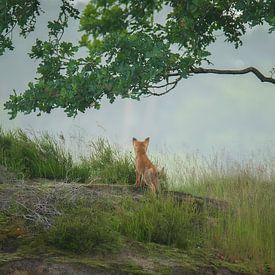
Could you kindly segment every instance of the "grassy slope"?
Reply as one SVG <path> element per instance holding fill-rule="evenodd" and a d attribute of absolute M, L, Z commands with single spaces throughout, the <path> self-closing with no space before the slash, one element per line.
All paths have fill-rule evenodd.
<path fill-rule="evenodd" d="M 201 232 L 192 232 L 196 235 L 190 235 L 193 228 L 185 227 L 189 224 L 182 220 L 185 229 L 174 227 L 175 237 L 177 232 L 184 234 L 184 240 L 193 241 L 188 243 L 178 243 L 170 239 L 164 239 L 166 228 L 152 227 L 164 215 L 169 218 L 169 210 L 185 209 L 185 216 L 190 223 L 190 217 L 197 217 L 187 208 L 173 204 L 170 198 L 155 198 L 139 193 L 119 192 L 111 192 L 107 190 L 95 196 L 93 190 L 86 190 L 86 187 L 79 187 L 79 184 L 61 184 L 54 182 L 43 181 L 22 184 L 17 186 L 8 184 L 0 184 L 0 194 L 5 194 L 6 200 L 10 198 L 12 207 L 2 212 L 0 219 L 0 243 L 2 248 L 0 260 L 0 273 L 9 270 L 14 266 L 18 266 L 18 270 L 27 271 L 34 268 L 59 265 L 56 267 L 62 270 L 69 267 L 75 272 L 82 270 L 95 271 L 113 271 L 137 274 L 169 274 L 175 272 L 194 274 L 208 273 L 213 275 L 218 271 L 225 270 L 239 274 L 256 274 L 257 267 L 248 262 L 231 262 L 223 258 L 217 250 L 202 246 L 198 247 L 195 241 Z M 42 195 L 50 200 L 63 214 L 57 220 L 53 218 L 53 229 L 45 229 L 43 225 L 47 225 L 46 221 L 35 215 L 32 216 L 38 204 L 42 204 Z M 159 244 L 151 241 L 145 236 L 137 234 L 144 227 L 150 232 L 162 233 L 162 242 L 173 242 L 169 245 Z M 122 233 L 117 240 L 115 235 L 110 237 L 110 226 L 118 226 L 118 232 Z M 151 215 L 153 210 L 161 214 L 157 218 L 152 217 L 151 222 L 147 215 Z M 83 250 L 88 240 L 100 241 Z M 135 227 L 136 236 L 128 236 L 134 231 L 125 228 L 126 222 L 131 228 Z M 132 218 L 135 210 L 139 212 L 138 219 L 130 221 L 128 217 Z M 107 218 L 98 222 L 97 215 L 93 215 L 95 208 L 100 216 Z M 42 213 L 38 211 L 37 215 L 42 215 L 51 211 L 52 205 Z M 111 217 L 118 217 L 118 223 L 112 225 Z M 30 198 L 37 197 L 40 199 L 28 204 Z M 137 205 L 142 205 L 148 210 L 137 209 Z M 74 228 L 74 234 L 70 235 L 70 228 Z M 58 200 L 54 201 L 54 194 L 57 194 Z M 29 217 L 30 221 L 26 221 L 23 217 Z M 141 214 L 146 217 L 141 221 Z M 172 224 L 171 219 L 167 225 Z M 108 200 L 109 195 L 113 200 Z M 200 213 L 197 218 L 202 218 Z M 163 206 L 159 206 L 160 200 Z M 74 216 L 78 213 L 78 219 Z M 77 224 L 80 218 L 81 224 Z M 23 210 L 20 206 L 25 205 Z M 178 213 L 174 215 L 182 216 Z M 112 216 L 107 215 L 111 212 Z M 64 195 L 62 199 L 60 194 Z M 96 228 L 100 229 L 99 233 Z"/>
<path fill-rule="evenodd" d="M 108 222 L 110 214 L 115 218 L 110 229 L 119 234 L 114 236 L 126 249 L 128 241 L 140 244 L 142 253 L 154 242 L 167 245 L 157 247 L 161 251 L 174 251 L 172 247 L 178 247 L 178 257 L 172 253 L 172 257 L 181 259 L 172 265 L 179 265 L 184 262 L 180 255 L 188 251 L 188 255 L 203 253 L 203 265 L 207 265 L 211 262 L 222 261 L 224 265 L 232 265 L 242 269 L 242 263 L 250 270 L 265 271 L 274 270 L 275 254 L 274 215 L 275 211 L 274 166 L 270 159 L 263 163 L 248 162 L 244 166 L 237 163 L 218 163 L 217 158 L 212 162 L 190 158 L 186 161 L 179 160 L 169 165 L 175 169 L 168 177 L 163 175 L 163 186 L 168 182 L 174 189 L 186 191 L 198 195 L 214 197 L 228 201 L 230 205 L 229 210 L 223 211 L 192 212 L 188 205 L 183 208 L 174 207 L 173 202 L 169 201 L 152 200 L 148 198 L 141 204 L 130 199 L 124 199 L 115 214 L 109 211 L 105 220 L 99 222 L 99 229 L 102 222 Z M 15 171 L 19 177 L 28 178 L 44 177 L 52 179 L 61 179 L 67 181 L 117 183 L 134 183 L 134 170 L 133 159 L 129 153 L 124 153 L 106 141 L 101 139 L 91 144 L 89 156 L 82 157 L 76 162 L 65 148 L 64 141 L 47 135 L 37 136 L 31 136 L 21 131 L 13 132 L 5 132 L 0 129 L 0 163 Z M 29 226 L 41 226 L 41 221 L 45 223 L 49 222 L 49 213 L 60 210 L 50 208 L 50 212 L 39 215 L 40 221 L 32 220 L 22 221 Z M 64 226 L 62 218 L 66 213 L 65 209 L 59 221 L 60 227 L 52 237 L 54 243 L 54 237 Z M 100 230 L 92 232 L 83 228 L 87 234 L 98 234 Z M 24 204 L 22 215 L 31 206 Z M 36 198 L 43 199 L 45 194 L 37 193 Z M 196 226 L 198 230 L 191 230 L 190 224 Z M 57 195 L 63 198 L 62 204 L 65 200 L 62 192 Z M 4 226 L 0 216 L 0 229 Z M 60 199 L 55 197 L 51 197 L 55 202 Z M 40 191 L 45 189 L 45 185 L 41 185 Z M 107 236 L 101 234 L 102 241 Z M 73 194 L 77 188 L 69 191 Z M 35 197 L 28 201 L 35 202 Z M 84 222 L 80 218 L 79 225 Z M 203 227 L 199 221 L 205 222 Z M 193 264 L 198 268 L 198 262 Z M 84 221 L 86 216 L 84 209 Z M 9 253 L 7 257 L 13 257 Z M 17 251 L 14 255 L 19 256 Z"/>

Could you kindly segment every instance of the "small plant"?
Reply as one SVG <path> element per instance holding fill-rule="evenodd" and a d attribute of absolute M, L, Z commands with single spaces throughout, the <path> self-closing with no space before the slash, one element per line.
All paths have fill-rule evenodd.
<path fill-rule="evenodd" d="M 117 226 L 118 226 L 116 217 L 107 212 L 102 211 L 102 209 L 98 208 L 77 207 L 70 212 L 56 218 L 55 223 L 46 235 L 46 242 L 49 244 L 61 249 L 72 251 L 76 253 L 92 253 L 98 250 L 112 250 L 118 247 L 120 242 L 120 236 L 117 230 Z"/>

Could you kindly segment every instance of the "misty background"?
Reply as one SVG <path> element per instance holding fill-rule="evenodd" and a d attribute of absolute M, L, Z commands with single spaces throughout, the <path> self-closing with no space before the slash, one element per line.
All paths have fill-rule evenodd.
<path fill-rule="evenodd" d="M 262 83 L 252 74 L 239 76 L 229 75 L 195 75 L 186 80 L 182 80 L 177 87 L 165 96 L 145 98 L 139 102 L 128 99 L 118 99 L 112 104 L 103 99 L 101 110 L 88 109 L 84 114 L 80 113 L 76 118 L 68 118 L 62 110 L 55 110 L 50 114 L 43 114 L 38 118 L 36 114 L 24 115 L 20 114 L 13 120 L 9 120 L 9 116 L 3 106 L 14 89 L 18 92 L 23 92 L 29 82 L 34 80 L 37 63 L 27 55 L 36 38 L 47 39 L 47 21 L 57 16 L 59 1 L 41 1 L 45 12 L 38 20 L 35 32 L 31 33 L 26 40 L 18 37 L 16 32 L 13 36 L 15 50 L 6 52 L 0 59 L 0 124 L 5 130 L 19 128 L 35 131 L 46 131 L 57 136 L 61 133 L 68 139 L 81 139 L 90 140 L 99 137 L 107 137 L 110 141 L 118 144 L 126 148 L 131 148 L 131 141 L 133 136 L 139 139 L 151 137 L 150 151 L 168 151 L 174 153 L 182 154 L 195 151 L 201 154 L 207 155 L 222 151 L 229 152 L 235 159 L 244 159 L 252 153 L 254 158 L 259 158 L 266 153 L 272 156 L 275 152 L 275 86 L 270 83 Z M 220 36 L 217 42 L 209 48 L 212 55 L 211 60 L 214 64 L 213 68 L 223 69 L 228 68 L 235 69 L 253 66 L 257 68 L 266 75 L 270 75 L 270 71 L 275 65 L 275 33 L 268 34 L 268 25 L 249 29 L 243 40 L 243 46 L 237 50 L 230 44 L 224 42 L 224 37 Z M 64 40 L 76 42 L 82 34 L 77 31 L 79 22 L 72 21 L 64 36 Z M 75 2 L 79 8 L 83 10 L 85 0 Z"/>

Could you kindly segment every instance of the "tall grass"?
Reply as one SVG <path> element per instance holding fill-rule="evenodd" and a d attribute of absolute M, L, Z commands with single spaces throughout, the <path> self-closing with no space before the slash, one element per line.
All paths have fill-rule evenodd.
<path fill-rule="evenodd" d="M 140 201 L 134 201 L 131 199 L 125 200 L 122 204 L 123 209 L 121 223 L 120 227 L 123 234 L 132 239 L 143 242 L 153 242 L 185 249 L 200 245 L 203 240 L 205 221 L 205 216 L 203 212 L 198 211 L 197 207 L 191 203 L 178 203 L 171 197 L 164 197 L 162 196 L 156 197 L 149 194 Z"/>
<path fill-rule="evenodd" d="M 116 146 L 110 144 L 107 139 L 99 138 L 95 142 L 91 142 L 90 147 L 89 157 L 84 162 L 89 165 L 92 178 L 97 180 L 99 183 L 114 184 L 127 184 L 135 182 L 135 170 L 133 158 L 129 152 L 124 152 Z"/>
<path fill-rule="evenodd" d="M 274 171 L 275 167 L 272 159 L 267 159 L 260 161 L 252 159 L 242 163 L 226 159 L 226 162 L 216 157 L 210 160 L 201 158 L 200 161 L 188 163 L 189 162 L 183 162 L 178 159 L 176 167 L 183 167 L 187 171 L 182 179 L 183 185 L 178 174 L 174 175 L 177 181 L 177 185 L 170 184 L 175 189 L 192 193 L 198 195 L 221 199 L 229 202 L 229 210 L 218 212 L 216 218 L 212 220 L 206 233 L 208 246 L 217 248 L 226 257 L 232 260 L 245 259 L 251 260 L 262 265 L 268 264 L 274 267 L 275 259 L 275 177 Z M 188 164 L 191 168 L 188 172 Z"/>
<path fill-rule="evenodd" d="M 256 181 L 247 175 L 244 178 L 224 179 L 218 182 L 213 180 L 211 185 L 212 195 L 223 198 L 230 202 L 231 211 L 222 213 L 217 217 L 217 225 L 209 230 L 210 244 L 223 250 L 225 254 L 230 258 L 236 259 L 241 258 L 252 259 L 256 261 L 270 263 L 275 262 L 275 238 L 274 234 L 275 226 L 275 194 L 274 183 L 262 182 Z"/>
<path fill-rule="evenodd" d="M 69 172 L 73 165 L 71 154 L 65 150 L 61 143 L 46 133 L 39 136 L 33 134 L 32 136 L 27 134 L 21 130 L 5 132 L 0 127 L 0 163 L 16 173 L 21 177 L 43 177 L 51 179 L 62 179 L 67 178 Z"/>
<path fill-rule="evenodd" d="M 74 159 L 70 151 L 66 150 L 64 142 L 64 138 L 60 139 L 45 133 L 38 135 L 31 133 L 28 134 L 21 130 L 9 131 L 5 131 L 0 128 L 0 163 L 8 168 L 22 178 L 35 178 L 39 177 L 69 181 L 106 183 L 111 184 L 115 183 L 122 184 L 133 184 L 135 181 L 135 171 L 133 158 L 129 152 L 123 152 L 117 147 L 109 143 L 107 139 L 98 139 L 86 145 L 86 156 L 78 156 Z"/>

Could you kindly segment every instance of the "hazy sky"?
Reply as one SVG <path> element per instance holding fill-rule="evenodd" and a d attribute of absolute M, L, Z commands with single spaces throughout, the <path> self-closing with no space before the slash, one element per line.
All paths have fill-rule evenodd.
<path fill-rule="evenodd" d="M 49 17 L 55 14 L 58 1 L 47 1 L 47 5 L 44 5 L 46 12 L 40 20 L 36 31 L 26 41 L 14 36 L 16 49 L 12 52 L 8 52 L 0 58 L 0 124 L 6 129 L 20 128 L 38 130 L 44 130 L 58 134 L 62 132 L 66 137 L 80 134 L 88 139 L 106 135 L 110 140 L 130 148 L 132 136 L 140 139 L 151 136 L 151 150 L 160 150 L 167 148 L 173 152 L 183 152 L 197 151 L 206 154 L 225 149 L 238 158 L 249 152 L 268 151 L 275 154 L 275 85 L 260 82 L 254 75 L 233 76 L 227 75 L 195 75 L 187 80 L 183 80 L 170 94 L 160 97 L 146 98 L 139 102 L 127 99 L 120 99 L 112 104 L 104 101 L 100 110 L 89 110 L 84 114 L 80 114 L 75 118 L 67 118 L 61 109 L 38 117 L 34 114 L 28 115 L 20 115 L 11 122 L 8 118 L 7 112 L 3 110 L 3 104 L 14 89 L 18 91 L 23 91 L 29 81 L 34 81 L 36 64 L 27 55 L 36 37 L 47 39 L 45 25 Z M 249 66 L 255 66 L 268 75 L 271 68 L 275 66 L 275 33 L 269 35 L 266 27 L 257 27 L 249 31 L 244 38 L 244 46 L 237 50 L 231 45 L 224 43 L 222 37 L 209 49 L 213 53 L 212 60 L 216 68 L 243 68 Z M 76 31 L 78 22 L 73 22 L 72 26 L 67 32 L 65 38 L 76 41 L 79 36 Z"/>

